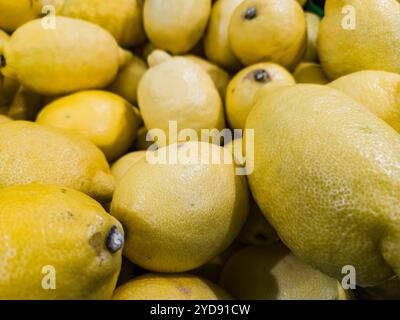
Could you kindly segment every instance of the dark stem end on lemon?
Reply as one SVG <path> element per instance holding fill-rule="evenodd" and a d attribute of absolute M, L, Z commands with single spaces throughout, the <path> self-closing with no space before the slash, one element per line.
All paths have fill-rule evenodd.
<path fill-rule="evenodd" d="M 105 243 L 108 250 L 112 253 L 114 253 L 118 251 L 123 247 L 124 243 L 124 237 L 121 232 L 116 228 L 118 227 L 113 226 L 107 234 Z"/>
<path fill-rule="evenodd" d="M 251 7 L 247 9 L 245 13 L 244 18 L 247 20 L 251 20 L 255 18 L 256 18 L 257 14 L 257 9 L 255 7 Z"/>

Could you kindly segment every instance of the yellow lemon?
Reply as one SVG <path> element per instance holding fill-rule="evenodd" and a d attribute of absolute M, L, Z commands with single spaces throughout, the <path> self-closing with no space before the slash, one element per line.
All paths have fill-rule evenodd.
<path fill-rule="evenodd" d="M 125 175 L 118 181 L 111 205 L 111 213 L 123 224 L 127 234 L 124 255 L 137 265 L 148 270 L 159 272 L 183 272 L 199 267 L 225 250 L 239 233 L 247 217 L 248 209 L 248 190 L 244 177 L 235 175 L 235 166 L 232 162 L 231 155 L 219 146 L 203 142 L 189 142 L 187 143 L 170 145 L 159 149 L 152 156 L 143 158 L 133 165 Z"/>
<path fill-rule="evenodd" d="M 43 108 L 36 119 L 39 124 L 46 125 L 82 135 L 87 138 L 100 148 L 104 153 L 109 161 L 113 161 L 126 152 L 133 143 L 138 129 L 141 123 L 140 115 L 127 101 L 117 95 L 105 91 L 93 90 L 91 91 L 82 91 L 56 100 Z"/>
<path fill-rule="evenodd" d="M 333 80 L 344 75 L 363 70 L 379 70 L 400 73 L 400 62 L 398 53 L 400 49 L 400 3 L 395 0 L 327 0 L 325 6 L 325 16 L 322 20 L 318 37 L 318 51 L 321 64 L 328 78 Z"/>
<path fill-rule="evenodd" d="M 147 70 L 147 66 L 145 62 L 131 53 L 127 60 L 128 60 L 121 68 L 119 72 L 113 82 L 109 85 L 108 90 L 117 94 L 124 98 L 132 104 L 137 106 L 137 92 L 139 83 L 142 77 Z"/>
<path fill-rule="evenodd" d="M 278 81 L 290 85 L 295 83 L 293 76 L 284 68 L 277 64 L 273 63 L 259 63 L 243 69 L 237 74 L 233 78 L 229 84 L 227 90 L 225 105 L 227 118 L 229 124 L 231 128 L 244 129 L 246 119 L 254 103 L 255 97 L 260 88 Z"/>
<path fill-rule="evenodd" d="M 259 97 L 247 120 L 246 129 L 254 129 L 254 172 L 248 177 L 253 196 L 262 211 L 283 241 L 296 255 L 314 267 L 335 278 L 342 279 L 342 267 L 350 265 L 355 267 L 357 286 L 373 286 L 400 273 L 400 221 L 395 213 L 400 205 L 400 137 L 396 131 L 369 111 L 361 104 L 341 92 L 326 86 L 306 84 L 298 84 L 290 87 L 274 88 Z"/>
<path fill-rule="evenodd" d="M 209 281 L 190 274 L 164 275 L 166 274 L 146 274 L 135 278 L 129 282 L 117 288 L 113 296 L 113 300 L 228 300 L 232 298 L 222 289 L 215 284 Z"/>
<path fill-rule="evenodd" d="M 0 190 L 0 237 L 2 241 L 0 248 L 0 299 L 110 299 L 115 287 L 121 264 L 121 253 L 124 239 L 122 227 L 117 220 L 105 212 L 101 205 L 89 197 L 72 189 L 35 184 L 10 187 Z"/>
<path fill-rule="evenodd" d="M 13 121 L 0 126 L 0 172 L 0 188 L 34 182 L 68 187 L 79 190 L 95 198 L 102 199 L 110 199 L 114 188 L 114 179 L 110 172 L 109 166 L 102 152 L 91 142 L 83 138 L 31 122 L 21 121 Z"/>
<path fill-rule="evenodd" d="M 212 10 L 208 27 L 204 39 L 204 48 L 206 56 L 209 60 L 226 69 L 233 70 L 240 68 L 240 62 L 234 54 L 229 43 L 229 36 L 228 32 L 230 21 L 234 11 L 238 5 L 245 0 L 219 0 L 214 3 Z"/>
<path fill-rule="evenodd" d="M 138 93 L 139 106 L 145 125 L 147 129 L 162 129 L 166 134 L 167 141 L 169 141 L 170 129 L 171 121 L 176 121 L 177 131 L 179 132 L 184 129 L 194 129 L 199 136 L 201 133 L 201 129 L 216 129 L 221 130 L 225 127 L 224 113 L 220 96 L 211 78 L 203 68 L 188 59 L 180 57 L 165 57 L 166 60 L 150 68 L 145 74 L 139 84 Z M 158 52 L 154 52 L 148 59 L 158 60 L 154 57 Z M 178 136 L 178 141 L 182 140 Z"/>
<path fill-rule="evenodd" d="M 122 47 L 129 47 L 137 45 L 145 40 L 142 18 L 142 0 L 114 0 L 110 1 L 96 0 L 87 0 L 83 1 L 77 0 L 64 0 L 64 3 L 61 12 L 64 16 L 86 20 L 97 24 L 110 32 Z"/>
<path fill-rule="evenodd" d="M 174 54 L 185 53 L 191 50 L 201 38 L 207 25 L 211 9 L 211 0 L 171 0 L 167 2 L 163 0 L 145 0 L 143 14 L 145 31 L 149 38 L 158 48 L 172 52 Z"/>
<path fill-rule="evenodd" d="M 301 59 L 306 50 L 307 40 L 306 20 L 301 6 L 294 0 L 244 0 L 235 10 L 231 19 L 229 29 L 229 42 L 234 53 L 244 65 L 250 65 L 259 62 L 275 62 L 289 69 L 293 69 Z"/>
<path fill-rule="evenodd" d="M 304 83 L 323 84 L 327 84 L 329 81 L 324 72 L 319 64 L 311 62 L 301 62 L 296 68 L 294 72 L 293 71 L 293 75 L 297 83 Z"/>
<path fill-rule="evenodd" d="M 378 117 L 383 120 L 397 131 L 400 132 L 400 75 L 398 74 L 382 71 L 361 71 L 341 77 L 329 84 L 331 86 L 345 93 L 361 103 L 365 106 Z"/>
<path fill-rule="evenodd" d="M 265 248 L 253 246 L 247 247 L 238 251 L 231 256 L 222 271 L 219 284 L 237 299 L 266 300 L 346 300 L 347 294 L 336 279 L 334 279 L 309 266 L 296 257 L 286 248 L 280 244 L 276 244 Z"/>
<path fill-rule="evenodd" d="M 182 56 L 196 63 L 204 69 L 209 75 L 213 81 L 215 86 L 218 91 L 220 95 L 221 99 L 225 99 L 226 89 L 230 80 L 230 76 L 227 72 L 216 65 L 210 62 L 195 55 L 186 55 Z"/>
<path fill-rule="evenodd" d="M 38 0 L 21 0 L 17 1 L 9 0 L 0 0 L 0 28 L 8 32 L 12 32 L 20 26 L 25 23 L 36 18 L 40 15 L 42 7 L 42 1 Z"/>
<path fill-rule="evenodd" d="M 111 172 L 113 175 L 116 181 L 119 181 L 131 167 L 141 159 L 146 156 L 146 151 L 135 151 L 125 155 L 119 159 L 113 164 L 111 168 Z"/>
<path fill-rule="evenodd" d="M 122 53 L 116 41 L 107 31 L 92 23 L 77 19 L 58 17 L 54 19 L 56 23 L 54 30 L 43 28 L 41 19 L 36 19 L 25 24 L 13 33 L 9 41 L 5 43 L 4 48 L 0 48 L 1 63 L 0 70 L 3 75 L 16 79 L 26 88 L 45 95 L 63 94 L 79 90 L 99 88 L 106 86 L 113 80 L 117 73 Z"/>

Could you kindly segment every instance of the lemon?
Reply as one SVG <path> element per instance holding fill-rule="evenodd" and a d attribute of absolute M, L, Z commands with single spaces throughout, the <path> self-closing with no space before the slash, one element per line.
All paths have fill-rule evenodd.
<path fill-rule="evenodd" d="M 15 95 L 12 101 L 9 106 L 7 114 L 11 117 L 16 120 L 23 120 L 34 121 L 38 113 L 45 104 L 45 100 L 44 96 L 20 86 Z"/>
<path fill-rule="evenodd" d="M 41 19 L 36 19 L 25 24 L 15 31 L 8 42 L 0 50 L 0 55 L 3 62 L 0 69 L 3 75 L 16 79 L 26 88 L 45 95 L 63 94 L 79 90 L 100 88 L 109 84 L 116 75 L 119 67 L 121 52 L 115 40 L 107 31 L 96 25 L 82 20 L 62 17 L 56 17 L 56 29 L 43 29 Z"/>
<path fill-rule="evenodd" d="M 0 0 L 0 28 L 6 31 L 11 32 L 13 31 L 23 24 L 29 21 L 34 19 L 40 15 L 42 7 L 42 4 L 40 0 L 21 0 L 17 1 L 9 0 Z"/>
<path fill-rule="evenodd" d="M 397 132 L 370 112 L 365 107 L 343 93 L 334 89 L 319 85 L 299 84 L 294 86 L 277 88 L 267 91 L 258 99 L 247 120 L 246 129 L 254 128 L 254 172 L 248 177 L 253 196 L 262 211 L 283 241 L 296 255 L 314 267 L 335 278 L 342 279 L 342 267 L 349 265 L 355 268 L 358 287 L 375 285 L 400 273 L 400 241 L 399 237 L 400 223 L 395 213 L 400 203 L 400 137 Z"/>
<path fill-rule="evenodd" d="M 283 82 L 287 84 L 295 84 L 295 81 L 293 77 L 286 69 L 275 63 L 259 63 L 245 68 L 235 75 L 229 84 L 227 90 L 225 105 L 227 118 L 230 128 L 243 129 L 245 124 L 246 119 L 253 105 L 255 96 L 259 89 L 276 81 Z"/>
<path fill-rule="evenodd" d="M 232 156 L 221 147 L 203 142 L 190 142 L 181 144 L 175 144 L 161 148 L 149 159 L 149 154 L 133 165 L 117 184 L 111 206 L 111 213 L 123 224 L 127 234 L 124 255 L 136 264 L 145 269 L 157 272 L 183 272 L 199 267 L 225 250 L 239 233 L 247 217 L 248 209 L 248 192 L 246 182 L 243 176 L 235 176 L 235 165 L 227 161 Z M 174 162 L 175 155 L 178 161 Z"/>
<path fill-rule="evenodd" d="M 383 120 L 397 131 L 400 132 L 400 75 L 398 74 L 382 71 L 360 71 L 342 77 L 329 84 L 331 86 L 345 93 L 367 107 L 369 111 L 370 111 Z"/>
<path fill-rule="evenodd" d="M 211 0 L 171 0 L 167 2 L 163 0 L 146 0 L 144 4 L 143 16 L 144 18 L 144 28 L 151 42 L 155 44 L 158 48 L 169 51 L 175 54 L 188 52 L 193 48 L 200 39 L 206 28 L 211 10 Z"/>
<path fill-rule="evenodd" d="M 0 114 L 0 124 L 12 121 L 12 119 L 4 115 Z"/>
<path fill-rule="evenodd" d="M 400 46 L 400 3 L 395 0 L 366 0 L 362 1 L 354 0 L 327 0 L 325 6 L 325 16 L 321 23 L 318 39 L 318 51 L 321 64 L 329 79 L 333 80 L 347 74 L 363 70 L 380 70 L 396 73 L 400 73 L 400 62 L 398 54 Z"/>
<path fill-rule="evenodd" d="M 307 49 L 302 61 L 316 62 L 318 61 L 317 42 L 318 35 L 320 26 L 321 18 L 317 15 L 311 12 L 305 12 L 305 15 L 307 27 Z"/>
<path fill-rule="evenodd" d="M 221 99 L 225 99 L 226 89 L 228 84 L 231 79 L 229 74 L 224 70 L 216 65 L 210 62 L 195 55 L 186 55 L 182 56 L 196 63 L 206 71 L 214 82 L 214 84 L 220 95 Z"/>
<path fill-rule="evenodd" d="M 219 0 L 214 3 L 212 10 L 208 27 L 204 39 L 204 47 L 205 53 L 208 59 L 209 60 L 224 68 L 231 70 L 237 70 L 241 65 L 239 61 L 232 51 L 229 41 L 229 36 L 228 32 L 230 21 L 234 11 L 238 5 L 245 0 Z"/>
<path fill-rule="evenodd" d="M 264 248 L 253 246 L 247 247 L 238 251 L 231 256 L 222 271 L 219 284 L 237 299 L 266 300 L 342 300 L 346 299 L 346 293 L 339 283 L 336 279 L 331 278 L 306 264 L 292 254 L 282 244 L 277 244 Z"/>
<path fill-rule="evenodd" d="M 22 121 L 13 121 L 0 126 L 0 172 L 0 188 L 14 185 L 27 184 L 33 182 L 69 187 L 83 192 L 95 198 L 101 199 L 110 199 L 114 188 L 114 180 L 107 162 L 103 154 L 96 146 L 86 139 L 45 126 L 30 122 Z"/>
<path fill-rule="evenodd" d="M 228 300 L 232 298 L 222 289 L 215 284 L 209 281 L 190 274 L 164 275 L 166 274 L 146 274 L 136 278 L 131 281 L 117 288 L 113 296 L 113 300 Z"/>
<path fill-rule="evenodd" d="M 206 29 L 211 10 L 211 0 L 171 0 L 167 2 L 160 0 L 146 0 L 144 4 L 143 15 L 144 23 L 144 27 L 151 42 L 155 44 L 158 48 L 169 51 L 175 54 L 188 52 L 193 48 L 200 39 Z"/>
<path fill-rule="evenodd" d="M 297 83 L 304 83 L 323 84 L 327 84 L 329 81 L 324 72 L 319 64 L 311 62 L 301 62 L 296 68 L 294 72 L 293 71 L 293 75 Z"/>
<path fill-rule="evenodd" d="M 129 47 L 137 45 L 145 40 L 142 17 L 142 0 L 115 0 L 111 1 L 97 0 L 87 0 L 83 1 L 77 0 L 65 0 L 61 13 L 64 16 L 86 20 L 97 24 L 110 32 L 122 47 Z"/>
<path fill-rule="evenodd" d="M 121 264 L 121 254 L 123 243 L 123 231 L 119 222 L 104 211 L 101 205 L 86 195 L 71 189 L 35 184 L 9 187 L 0 190 L 0 236 L 2 243 L 0 250 L 0 299 L 110 299 L 115 287 Z"/>
<path fill-rule="evenodd" d="M 128 61 L 122 66 L 119 72 L 113 82 L 109 85 L 108 90 L 117 94 L 124 98 L 128 101 L 133 105 L 137 105 L 137 92 L 139 83 L 142 77 L 147 70 L 147 66 L 145 62 L 136 56 L 131 53 L 129 58 L 128 56 Z"/>
<path fill-rule="evenodd" d="M 82 91 L 56 100 L 43 108 L 36 119 L 39 124 L 46 125 L 82 135 L 90 140 L 103 151 L 109 161 L 115 160 L 127 151 L 132 144 L 136 136 L 137 131 L 141 123 L 140 115 L 127 101 L 117 95 L 109 92 L 97 90 Z"/>
<path fill-rule="evenodd" d="M 211 78 L 203 68 L 188 59 L 180 57 L 166 58 L 166 60 L 150 68 L 145 74 L 139 84 L 138 91 L 138 98 L 140 110 L 147 129 L 160 129 L 166 133 L 168 142 L 169 134 L 170 121 L 176 121 L 178 132 L 184 129 L 191 129 L 196 130 L 197 134 L 201 135 L 201 129 L 217 129 L 221 130 L 225 127 L 224 118 L 224 113 L 220 96 Z M 158 60 L 155 58 L 156 50 L 148 59 Z"/>
<path fill-rule="evenodd" d="M 135 151 L 130 153 L 126 154 L 115 162 L 111 167 L 111 171 L 116 181 L 119 181 L 131 167 L 141 159 L 146 156 L 146 151 Z"/>
<path fill-rule="evenodd" d="M 268 1 L 260 0 L 244 0 L 235 10 L 232 16 L 229 27 L 229 42 L 234 53 L 244 65 L 249 65 L 264 61 L 277 63 L 289 69 L 293 69 L 301 59 L 306 50 L 307 42 L 307 33 L 305 16 L 301 6 L 294 0 L 272 0 Z"/>

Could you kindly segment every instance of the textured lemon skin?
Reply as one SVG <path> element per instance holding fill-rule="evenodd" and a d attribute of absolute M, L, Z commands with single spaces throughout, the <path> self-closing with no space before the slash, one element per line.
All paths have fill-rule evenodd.
<path fill-rule="evenodd" d="M 214 84 L 220 95 L 221 99 L 225 99 L 226 89 L 231 79 L 230 76 L 226 71 L 219 67 L 215 64 L 208 61 L 198 56 L 194 55 L 185 55 L 183 57 L 192 61 L 196 63 L 206 71 L 214 82 Z"/>
<path fill-rule="evenodd" d="M 399 133 L 400 131 L 400 75 L 398 74 L 382 71 L 361 71 L 341 77 L 329 84 L 331 86 L 345 93 L 367 107 L 369 111 L 370 111 L 383 120 Z"/>
<path fill-rule="evenodd" d="M 255 130 L 254 157 L 254 171 L 249 180 L 253 196 L 262 211 L 284 242 L 296 255 L 320 270 L 338 279 L 342 278 L 342 266 L 353 265 L 357 272 L 357 286 L 375 285 L 400 272 L 400 232 L 399 200 L 400 196 L 400 138 L 396 131 L 371 113 L 362 105 L 335 89 L 318 85 L 299 84 L 291 87 L 279 88 L 265 92 L 259 99 L 248 117 L 246 128 Z"/>
<path fill-rule="evenodd" d="M 20 26 L 25 23 L 38 17 L 41 11 L 42 6 L 40 0 L 21 0 L 17 1 L 9 0 L 0 0 L 0 28 L 8 32 L 12 32 Z"/>
<path fill-rule="evenodd" d="M 146 156 L 146 151 L 135 151 L 125 155 L 119 159 L 113 164 L 111 168 L 111 172 L 113 175 L 116 181 L 119 181 L 130 168 L 141 159 Z"/>
<path fill-rule="evenodd" d="M 145 31 L 149 38 L 158 48 L 172 52 L 174 54 L 186 53 L 195 46 L 202 36 L 207 25 L 211 9 L 211 0 L 173 0 L 167 2 L 163 0 L 145 0 L 143 14 Z"/>
<path fill-rule="evenodd" d="M 34 182 L 69 187 L 83 192 L 95 198 L 102 199 L 107 199 L 111 197 L 114 187 L 114 179 L 111 174 L 109 166 L 102 152 L 91 142 L 83 138 L 31 122 L 21 121 L 15 121 L 1 125 L 0 131 L 0 150 L 0 188 L 15 185 L 26 184 Z"/>
<path fill-rule="evenodd" d="M 301 62 L 296 68 L 294 72 L 293 71 L 293 75 L 297 83 L 302 83 L 321 84 L 325 84 L 329 83 L 329 81 L 324 72 L 319 64 L 311 62 Z"/>
<path fill-rule="evenodd" d="M 115 253 L 111 253 L 106 247 L 106 236 L 113 225 L 123 234 L 122 227 L 117 220 L 105 212 L 101 205 L 89 197 L 77 191 L 71 189 L 35 184 L 5 188 L 0 190 L 0 238 L 2 242 L 0 249 L 0 299 L 110 299 L 115 287 L 121 264 L 121 249 Z M 41 271 L 44 266 L 51 266 L 55 268 L 56 290 L 43 290 L 42 281 L 47 273 Z"/>
<path fill-rule="evenodd" d="M 219 0 L 213 5 L 209 23 L 204 39 L 204 47 L 205 53 L 208 59 L 209 60 L 228 70 L 236 70 L 240 68 L 241 64 L 230 47 L 228 30 L 229 28 L 230 20 L 234 11 L 238 5 L 245 0 Z"/>
<path fill-rule="evenodd" d="M 79 90 L 101 88 L 110 83 L 116 75 L 119 67 L 119 60 L 120 50 L 117 43 L 110 33 L 96 25 L 82 20 L 62 17 L 56 17 L 56 29 L 43 29 L 41 19 L 30 21 L 16 30 L 6 44 L 3 52 L 6 62 L 6 66 L 0 70 L 6 76 L 16 78 L 24 87 L 45 95 L 52 95 L 63 94 Z"/>
<path fill-rule="evenodd" d="M 124 255 L 140 267 L 157 272 L 183 272 L 199 267 L 225 250 L 239 233 L 247 217 L 248 209 L 248 193 L 245 178 L 235 175 L 235 166 L 231 164 L 193 164 L 177 163 L 157 164 L 149 163 L 147 157 L 140 160 L 118 181 L 111 205 L 111 213 L 123 224 L 127 234 Z M 164 155 L 171 155 L 178 151 L 178 158 L 187 153 L 195 154 L 197 147 L 202 157 L 206 154 L 201 151 L 220 152 L 221 156 L 228 156 L 221 147 L 207 143 L 189 142 L 181 146 L 173 145 L 159 149 L 157 154 L 161 160 Z"/>
<path fill-rule="evenodd" d="M 254 103 L 255 97 L 260 88 L 277 81 L 279 81 L 289 85 L 295 84 L 295 81 L 293 77 L 286 69 L 275 63 L 258 63 L 245 68 L 238 73 L 237 73 L 228 85 L 225 103 L 226 113 L 228 122 L 231 128 L 244 129 L 246 119 Z M 256 81 L 255 77 L 256 73 L 264 70 L 267 74 L 267 79 L 264 81 Z"/>
<path fill-rule="evenodd" d="M 295 0 L 274 0 L 270 1 L 250 0 L 246 0 L 237 7 L 232 16 L 229 28 L 229 39 L 232 49 L 235 54 L 243 64 L 248 65 L 264 61 L 277 63 L 289 69 L 293 69 L 301 59 L 306 49 L 307 41 L 307 34 L 306 23 L 304 13 L 300 5 Z M 251 20 L 247 20 L 243 17 L 249 8 L 256 8 L 257 12 L 257 16 Z"/>
<path fill-rule="evenodd" d="M 146 128 L 150 130 L 155 128 L 164 130 L 164 132 L 169 133 L 169 121 L 177 121 L 178 131 L 189 128 L 197 131 L 200 136 L 201 129 L 217 129 L 221 130 L 225 127 L 224 114 L 221 99 L 210 76 L 197 64 L 187 59 L 179 57 L 174 57 L 151 68 L 146 72 L 139 84 L 138 91 L 138 95 L 139 105 Z"/>
<path fill-rule="evenodd" d="M 219 284 L 237 299 L 272 300 L 342 300 L 345 292 L 337 280 L 330 277 L 311 267 L 296 257 L 286 248 L 280 244 L 275 244 L 265 248 L 253 246 L 251 246 L 242 249 L 233 254 L 226 263 L 220 277 Z"/>
<path fill-rule="evenodd" d="M 130 57 L 128 57 L 126 64 L 123 65 L 120 70 L 113 82 L 109 85 L 108 90 L 117 94 L 124 98 L 128 101 L 133 105 L 137 105 L 137 92 L 139 83 L 142 77 L 145 73 L 147 69 L 146 63 L 140 58 L 130 54 Z"/>
<path fill-rule="evenodd" d="M 141 43 L 145 40 L 142 17 L 142 0 L 115 0 L 111 1 L 97 0 L 87 0 L 83 1 L 77 0 L 65 0 L 61 13 L 64 16 L 86 20 L 97 24 L 110 32 L 121 46 L 125 47 L 129 47 L 137 45 Z"/>
<path fill-rule="evenodd" d="M 318 40 L 318 51 L 321 64 L 329 79 L 333 80 L 344 75 L 363 70 L 380 70 L 398 73 L 400 72 L 400 62 L 398 55 L 400 47 L 400 3 L 395 0 L 384 0 L 380 1 L 372 0 L 327 0 L 325 7 L 325 16 L 322 20 Z M 356 25 L 354 30 L 348 30 L 342 27 L 342 21 L 345 16 L 342 12 L 342 8 L 348 5 L 353 6 L 356 14 Z"/>
<path fill-rule="evenodd" d="M 97 90 L 91 90 L 89 91 L 83 91 L 60 98 L 44 107 L 37 117 L 37 123 L 79 134 L 87 138 L 91 141 L 103 151 L 109 161 L 115 160 L 127 151 L 132 144 L 136 136 L 139 127 L 142 122 L 137 110 L 124 99 L 119 96 L 109 92 Z"/>
<path fill-rule="evenodd" d="M 230 300 L 231 298 L 226 292 L 215 284 L 209 281 L 193 275 L 187 274 L 168 275 L 164 274 L 146 274 L 136 278 L 129 282 L 117 288 L 112 298 L 114 300 Z"/>

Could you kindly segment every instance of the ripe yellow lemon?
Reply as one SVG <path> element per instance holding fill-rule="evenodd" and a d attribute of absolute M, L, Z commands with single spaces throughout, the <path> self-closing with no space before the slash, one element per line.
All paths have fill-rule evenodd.
<path fill-rule="evenodd" d="M 121 254 L 123 243 L 123 231 L 119 222 L 104 211 L 101 205 L 89 197 L 77 191 L 68 188 L 35 184 L 0 189 L 0 238 L 2 243 L 0 250 L 0 299 L 110 299 L 116 284 L 121 265 Z"/>
<path fill-rule="evenodd" d="M 135 163 L 117 184 L 111 206 L 111 213 L 123 224 L 127 234 L 124 255 L 140 267 L 157 272 L 183 272 L 199 267 L 225 250 L 239 233 L 247 217 L 248 211 L 248 190 L 244 177 L 235 175 L 235 165 L 229 162 L 231 154 L 225 153 L 223 148 L 216 145 L 203 142 L 188 142 L 181 144 L 174 144 L 160 149 Z"/>

